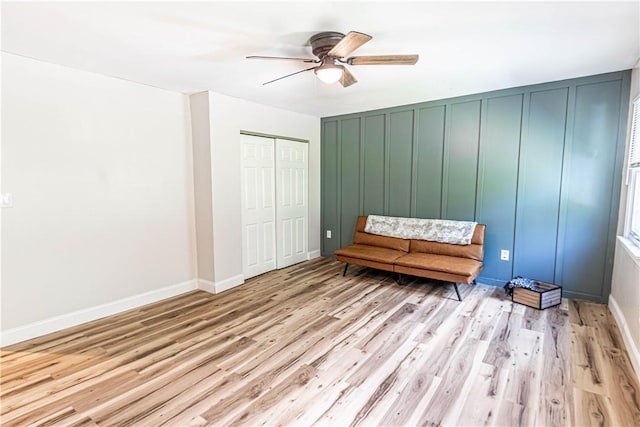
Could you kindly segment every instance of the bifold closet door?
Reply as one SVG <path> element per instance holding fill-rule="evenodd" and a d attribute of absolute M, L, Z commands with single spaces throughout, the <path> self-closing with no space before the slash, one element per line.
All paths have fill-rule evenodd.
<path fill-rule="evenodd" d="M 308 232 L 308 143 L 277 139 L 276 144 L 276 216 L 277 242 L 276 246 L 277 262 L 277 268 L 282 268 L 307 260 Z"/>
<path fill-rule="evenodd" d="M 245 135 L 241 135 L 241 153 L 242 229 L 243 272 L 245 279 L 276 269 L 276 248 L 275 233 L 276 233 L 274 172 L 274 139 Z"/>

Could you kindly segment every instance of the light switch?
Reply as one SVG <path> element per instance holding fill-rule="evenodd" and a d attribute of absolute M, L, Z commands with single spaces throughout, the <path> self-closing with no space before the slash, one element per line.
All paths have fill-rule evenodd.
<path fill-rule="evenodd" d="M 13 204 L 12 193 L 1 193 L 0 196 L 0 208 L 9 208 L 13 207 Z"/>
<path fill-rule="evenodd" d="M 332 234 L 331 230 L 326 230 L 326 236 L 329 240 L 330 239 L 332 238 Z"/>

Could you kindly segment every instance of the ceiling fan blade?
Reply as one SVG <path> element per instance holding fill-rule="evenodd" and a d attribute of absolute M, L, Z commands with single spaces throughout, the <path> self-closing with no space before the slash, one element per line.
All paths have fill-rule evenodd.
<path fill-rule="evenodd" d="M 343 72 L 342 76 L 340 80 L 341 85 L 346 88 L 347 87 L 353 84 L 357 83 L 357 80 L 349 70 L 345 67 L 343 67 Z"/>
<path fill-rule="evenodd" d="M 419 55 L 379 55 L 377 56 L 360 56 L 348 58 L 346 62 L 350 65 L 412 65 L 416 64 L 419 58 Z"/>
<path fill-rule="evenodd" d="M 358 32 L 351 31 L 334 46 L 327 54 L 327 55 L 338 58 L 343 58 L 349 55 L 358 48 L 373 38 L 369 35 Z"/>
<path fill-rule="evenodd" d="M 316 67 L 312 67 L 292 73 L 275 79 L 267 82 L 263 83 L 263 85 L 266 85 L 283 79 L 297 74 L 315 69 Z"/>
<path fill-rule="evenodd" d="M 310 63 L 318 63 L 319 61 L 315 59 L 309 58 L 282 57 L 262 56 L 253 55 L 251 56 L 247 56 L 246 59 L 252 59 L 273 60 L 298 61 L 300 61 Z"/>

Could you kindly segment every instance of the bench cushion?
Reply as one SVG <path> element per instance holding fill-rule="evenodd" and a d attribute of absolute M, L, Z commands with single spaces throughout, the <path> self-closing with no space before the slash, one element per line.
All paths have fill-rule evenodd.
<path fill-rule="evenodd" d="M 395 260 L 395 264 L 401 266 L 435 271 L 467 277 L 476 276 L 482 268 L 482 263 L 472 259 L 433 254 L 421 253 L 409 253 Z"/>
<path fill-rule="evenodd" d="M 449 244 L 437 242 L 418 240 L 411 240 L 410 249 L 410 253 L 417 253 L 441 255 L 445 256 L 472 259 L 478 261 L 482 261 L 483 257 L 483 246 L 478 244 L 461 245 Z"/>
<path fill-rule="evenodd" d="M 410 244 L 410 240 L 391 237 L 382 236 L 356 231 L 353 244 L 357 244 L 391 249 L 400 250 L 406 253 L 409 252 Z"/>
<path fill-rule="evenodd" d="M 403 251 L 380 247 L 359 244 L 355 244 L 350 246 L 336 250 L 335 255 L 352 258 L 358 258 L 383 263 L 388 263 L 393 264 L 395 260 L 404 255 L 408 254 Z"/>

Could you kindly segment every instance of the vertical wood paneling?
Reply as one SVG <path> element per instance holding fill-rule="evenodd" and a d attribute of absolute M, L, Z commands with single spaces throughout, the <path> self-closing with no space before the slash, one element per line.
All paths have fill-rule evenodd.
<path fill-rule="evenodd" d="M 389 169 L 389 216 L 410 217 L 411 197 L 411 175 L 413 132 L 413 110 L 390 113 Z"/>
<path fill-rule="evenodd" d="M 580 85 L 576 86 L 572 140 L 567 142 L 565 153 L 565 164 L 566 172 L 562 186 L 560 234 L 562 251 L 558 253 L 556 281 L 564 286 L 567 290 L 587 295 L 601 295 L 605 289 L 606 256 L 609 224 L 609 220 L 612 210 L 609 204 L 612 191 L 620 191 L 613 188 L 619 115 L 620 111 L 621 84 L 619 80 L 593 84 Z"/>
<path fill-rule="evenodd" d="M 474 220 L 475 216 L 476 194 L 476 187 L 481 100 L 451 104 L 447 111 L 446 123 L 447 129 L 447 137 L 445 142 L 443 200 L 443 218 L 455 220 Z"/>
<path fill-rule="evenodd" d="M 322 219 L 323 229 L 322 231 L 323 253 L 331 253 L 340 247 L 339 232 L 339 217 L 340 213 L 338 203 L 338 122 L 335 120 L 323 122 L 322 137 Z M 331 230 L 333 234 L 331 239 L 326 238 L 326 230 Z"/>
<path fill-rule="evenodd" d="M 341 145 L 340 149 L 341 157 L 341 202 L 340 241 L 342 246 L 346 246 L 352 242 L 355 229 L 356 220 L 359 213 L 360 169 L 360 118 L 352 118 L 354 119 L 342 120 L 340 125 L 341 137 Z"/>
<path fill-rule="evenodd" d="M 364 156 L 364 188 L 363 197 L 364 215 L 373 214 L 384 215 L 384 168 L 385 164 L 384 151 L 385 123 L 385 115 L 368 116 L 364 120 L 365 125 L 363 146 Z"/>
<path fill-rule="evenodd" d="M 490 277 L 510 277 L 512 273 L 512 258 L 508 261 L 500 261 L 500 250 L 505 249 L 513 253 L 518 167 L 523 96 L 519 94 L 506 97 L 491 98 L 487 100 L 483 121 L 483 129 L 478 180 L 478 192 L 477 221 L 487 225 L 485 251 L 487 255 L 483 273 Z"/>
<path fill-rule="evenodd" d="M 547 282 L 553 282 L 555 267 L 555 260 L 563 154 L 568 88 L 558 89 L 531 93 L 528 107 L 527 126 L 524 132 L 521 151 L 516 230 L 516 245 L 514 253 L 514 274 L 533 278 Z"/>
<path fill-rule="evenodd" d="M 442 163 L 444 140 L 445 106 L 436 106 L 418 110 L 418 127 L 416 153 L 416 189 L 415 193 L 416 203 L 416 217 L 423 218 L 441 218 L 442 180 Z"/>
<path fill-rule="evenodd" d="M 611 244 L 614 240 L 618 206 L 615 202 L 624 147 L 618 140 L 625 133 L 626 119 L 620 111 L 628 100 L 629 72 L 619 72 L 458 98 L 345 116 L 323 119 L 322 155 L 323 215 L 323 254 L 330 256 L 337 247 L 351 244 L 356 215 L 362 213 L 480 221 L 487 224 L 484 266 L 480 281 L 500 286 L 514 275 L 563 284 L 567 295 L 606 301 L 611 281 Z M 512 261 L 500 261 L 500 249 L 511 249 Z M 334 231 L 333 239 L 325 239 L 324 234 L 327 229 Z"/>

